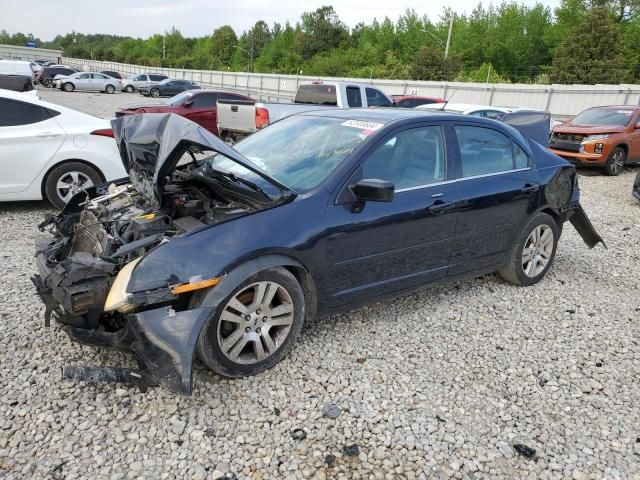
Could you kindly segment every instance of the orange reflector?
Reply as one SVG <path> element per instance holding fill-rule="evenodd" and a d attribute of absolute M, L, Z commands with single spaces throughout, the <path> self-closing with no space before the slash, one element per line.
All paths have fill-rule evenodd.
<path fill-rule="evenodd" d="M 196 290 L 213 287 L 217 285 L 221 280 L 220 278 L 213 278 L 211 279 L 198 281 L 196 282 L 182 284 L 171 287 L 171 292 L 175 295 Z"/>

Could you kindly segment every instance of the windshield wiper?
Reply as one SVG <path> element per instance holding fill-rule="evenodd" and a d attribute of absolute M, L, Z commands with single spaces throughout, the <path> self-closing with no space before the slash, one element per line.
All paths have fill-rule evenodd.
<path fill-rule="evenodd" d="M 212 174 L 214 177 L 223 178 L 228 181 L 230 180 L 235 183 L 240 183 L 261 194 L 265 197 L 270 201 L 274 201 L 261 187 L 254 183 L 241 177 L 239 177 L 232 173 L 220 171 L 215 169 L 210 166 L 208 173 Z"/>

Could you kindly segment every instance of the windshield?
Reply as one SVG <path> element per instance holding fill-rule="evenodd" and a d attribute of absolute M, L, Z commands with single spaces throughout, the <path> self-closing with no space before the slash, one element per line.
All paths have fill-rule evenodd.
<path fill-rule="evenodd" d="M 585 111 L 576 116 L 569 124 L 571 125 L 590 126 L 612 125 L 625 126 L 629 123 L 633 115 L 634 111 L 625 109 L 603 109 L 594 108 Z"/>
<path fill-rule="evenodd" d="M 182 104 L 186 99 L 187 98 L 191 96 L 191 93 L 187 91 L 180 93 L 166 100 L 165 101 L 165 105 L 166 104 L 170 106 L 177 106 Z"/>
<path fill-rule="evenodd" d="M 235 145 L 234 149 L 245 156 L 268 175 L 282 184 L 300 193 L 313 189 L 322 183 L 368 137 L 384 126 L 382 123 L 324 117 L 294 116 L 275 123 L 251 136 Z M 214 169 L 235 174 L 256 183 L 264 188 L 265 181 L 240 165 L 220 155 L 208 158 L 209 165 Z"/>

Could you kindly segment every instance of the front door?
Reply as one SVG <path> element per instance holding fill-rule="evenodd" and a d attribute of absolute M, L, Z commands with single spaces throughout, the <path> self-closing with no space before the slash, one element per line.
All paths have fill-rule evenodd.
<path fill-rule="evenodd" d="M 636 128 L 640 125 L 640 110 L 634 116 L 629 134 L 629 147 L 628 160 L 632 162 L 640 162 L 640 128 Z"/>
<path fill-rule="evenodd" d="M 374 178 L 394 182 L 396 197 L 389 203 L 366 202 L 361 209 L 349 199 L 328 207 L 329 232 L 326 244 L 327 258 L 331 287 L 332 306 L 340 306 L 400 290 L 446 276 L 456 220 L 455 209 L 451 206 L 456 185 L 448 181 L 444 131 L 439 125 L 428 125 L 405 130 L 387 137 L 368 155 L 344 188 L 364 178 Z"/>
<path fill-rule="evenodd" d="M 514 239 L 531 213 L 538 208 L 540 182 L 536 171 L 531 168 L 531 160 L 526 152 L 511 138 L 501 132 L 490 128 L 468 125 L 458 125 L 454 128 L 459 146 L 460 178 L 457 182 L 458 217 L 449 270 L 451 276 L 486 268 L 500 263 L 511 249 Z"/>

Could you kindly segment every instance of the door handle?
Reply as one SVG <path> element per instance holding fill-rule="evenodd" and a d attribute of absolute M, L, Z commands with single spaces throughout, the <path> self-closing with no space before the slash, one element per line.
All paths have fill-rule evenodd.
<path fill-rule="evenodd" d="M 533 192 L 537 192 L 539 189 L 541 187 L 537 184 L 526 183 L 521 190 L 521 192 L 526 193 Z"/>
<path fill-rule="evenodd" d="M 56 137 L 61 135 L 60 133 L 50 132 L 45 132 L 41 133 L 36 135 L 36 136 L 41 138 Z"/>
<path fill-rule="evenodd" d="M 453 206 L 454 202 L 445 202 L 444 200 L 438 199 L 432 205 L 427 208 L 428 212 L 433 215 L 440 215 L 446 213 Z"/>

